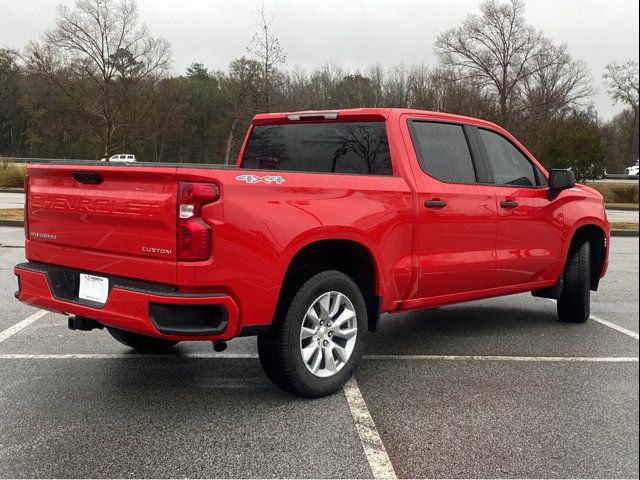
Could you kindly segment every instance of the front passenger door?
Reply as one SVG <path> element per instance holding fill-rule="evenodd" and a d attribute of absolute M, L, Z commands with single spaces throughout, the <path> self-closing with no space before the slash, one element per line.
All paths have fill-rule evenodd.
<path fill-rule="evenodd" d="M 478 136 L 484 150 L 489 178 L 494 184 L 498 214 L 498 227 L 496 247 L 497 255 L 497 266 L 493 287 L 513 286 L 552 280 L 561 261 L 563 226 L 562 209 L 557 202 L 550 201 L 547 196 L 546 179 L 538 167 L 510 140 L 498 132 L 484 128 L 477 128 Z"/>

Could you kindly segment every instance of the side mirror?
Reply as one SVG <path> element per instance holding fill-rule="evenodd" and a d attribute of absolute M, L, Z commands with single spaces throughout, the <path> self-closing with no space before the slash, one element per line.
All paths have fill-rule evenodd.
<path fill-rule="evenodd" d="M 549 171 L 548 186 L 548 196 L 549 200 L 554 200 L 562 190 L 573 188 L 575 185 L 575 178 L 574 174 L 571 170 L 557 169 L 553 169 Z"/>

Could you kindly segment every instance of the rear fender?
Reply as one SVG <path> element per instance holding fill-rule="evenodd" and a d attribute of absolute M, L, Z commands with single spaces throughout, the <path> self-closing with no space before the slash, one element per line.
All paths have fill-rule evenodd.
<path fill-rule="evenodd" d="M 320 227 L 302 233 L 293 239 L 285 249 L 280 259 L 281 261 L 278 269 L 281 280 L 281 283 L 288 268 L 296 254 L 305 247 L 317 242 L 331 240 L 341 240 L 350 241 L 361 245 L 367 250 L 372 259 L 376 275 L 376 295 L 381 296 L 385 296 L 387 276 L 383 268 L 380 263 L 379 259 L 383 258 L 378 246 L 370 240 L 367 236 L 355 229 L 340 227 L 339 232 L 336 227 Z"/>

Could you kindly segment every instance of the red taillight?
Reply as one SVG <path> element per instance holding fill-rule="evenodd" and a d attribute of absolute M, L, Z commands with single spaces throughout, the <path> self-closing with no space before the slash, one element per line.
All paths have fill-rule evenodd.
<path fill-rule="evenodd" d="M 210 257 L 212 248 L 212 235 L 211 226 L 204 222 L 201 216 L 203 206 L 219 199 L 220 195 L 218 186 L 214 184 L 204 183 L 179 182 L 178 194 L 177 255 L 179 261 L 194 261 L 205 260 Z"/>
<path fill-rule="evenodd" d="M 25 238 L 27 239 L 29 238 L 28 215 L 28 202 L 29 194 L 28 190 L 29 186 L 29 176 L 25 174 L 24 181 L 24 193 L 25 197 L 23 217 L 24 225 L 24 230 Z"/>

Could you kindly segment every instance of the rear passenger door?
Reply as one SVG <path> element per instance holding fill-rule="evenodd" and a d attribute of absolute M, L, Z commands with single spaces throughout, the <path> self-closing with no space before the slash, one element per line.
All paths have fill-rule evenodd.
<path fill-rule="evenodd" d="M 496 247 L 497 263 L 494 287 L 502 287 L 551 280 L 561 260 L 563 227 L 562 210 L 558 203 L 550 201 L 547 195 L 546 178 L 534 162 L 530 160 L 524 152 L 505 136 L 491 129 L 479 128 L 473 130 L 478 134 L 479 143 L 484 152 L 486 167 L 489 179 L 494 184 L 498 211 L 498 230 Z"/>
<path fill-rule="evenodd" d="M 418 190 L 417 214 L 419 234 L 418 256 L 419 260 L 419 276 L 418 297 L 423 298 L 453 295 L 485 289 L 491 286 L 496 265 L 495 245 L 497 230 L 497 211 L 493 186 L 484 184 L 486 177 L 484 167 L 477 157 L 479 153 L 474 137 L 470 137 L 467 125 L 439 122 L 426 119 L 407 118 L 407 126 L 410 139 L 408 153 Z"/>

